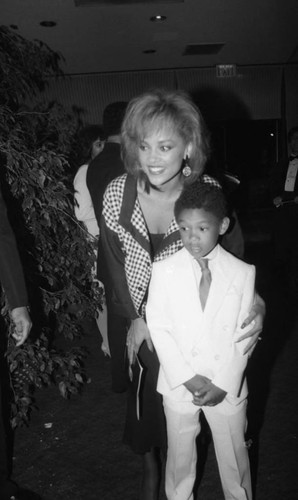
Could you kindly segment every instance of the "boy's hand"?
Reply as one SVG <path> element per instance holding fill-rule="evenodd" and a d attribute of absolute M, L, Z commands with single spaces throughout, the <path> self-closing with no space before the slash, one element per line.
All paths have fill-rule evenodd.
<path fill-rule="evenodd" d="M 203 376 L 198 374 L 196 374 L 196 375 L 186 382 L 185 381 L 184 385 L 194 396 L 195 392 L 203 390 L 205 386 L 209 384 L 211 382 L 209 378 Z"/>
<path fill-rule="evenodd" d="M 198 406 L 214 406 L 222 402 L 225 397 L 227 392 L 221 389 L 215 385 L 210 382 L 207 386 L 206 386 L 200 391 L 196 391 L 194 394 L 193 403 Z"/>

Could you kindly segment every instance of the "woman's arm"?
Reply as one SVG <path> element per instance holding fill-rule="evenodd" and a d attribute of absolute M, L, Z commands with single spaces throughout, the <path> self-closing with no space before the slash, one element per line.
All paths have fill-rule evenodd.
<path fill-rule="evenodd" d="M 98 257 L 97 268 L 98 278 L 104 283 L 106 294 L 108 308 L 117 315 L 133 320 L 140 316 L 136 311 L 130 295 L 125 272 L 125 256 L 122 250 L 122 246 L 117 233 L 109 228 L 106 223 L 104 216 L 101 217 L 100 234 L 98 250 Z"/>

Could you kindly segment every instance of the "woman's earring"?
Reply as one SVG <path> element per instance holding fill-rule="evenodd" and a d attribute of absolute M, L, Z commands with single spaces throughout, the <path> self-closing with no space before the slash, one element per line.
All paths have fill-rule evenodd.
<path fill-rule="evenodd" d="M 189 158 L 187 154 L 186 157 L 184 161 L 184 165 L 182 170 L 182 174 L 186 177 L 189 177 L 191 175 L 192 171 L 192 170 L 189 164 Z"/>

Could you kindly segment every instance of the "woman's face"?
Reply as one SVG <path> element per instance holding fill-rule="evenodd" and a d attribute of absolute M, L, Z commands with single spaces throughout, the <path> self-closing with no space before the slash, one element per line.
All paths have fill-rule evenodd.
<path fill-rule="evenodd" d="M 141 141 L 138 146 L 138 157 L 141 168 L 147 175 L 151 184 L 160 187 L 166 184 L 173 179 L 180 173 L 183 160 L 187 155 L 190 155 L 190 145 L 187 145 L 180 135 L 169 126 L 164 125 L 157 131 L 149 131 Z"/>
<path fill-rule="evenodd" d="M 91 159 L 94 159 L 103 149 L 104 145 L 104 141 L 103 141 L 99 138 L 92 143 L 92 146 Z"/>

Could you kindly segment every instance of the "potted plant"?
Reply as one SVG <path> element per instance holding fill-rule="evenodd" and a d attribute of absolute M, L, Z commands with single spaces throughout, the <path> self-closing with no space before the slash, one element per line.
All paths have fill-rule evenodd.
<path fill-rule="evenodd" d="M 0 183 L 12 218 L 11 222 L 17 237 L 29 294 L 31 313 L 34 326 L 29 342 L 16 349 L 8 333 L 12 327 L 5 302 L 2 306 L 2 312 L 5 316 L 9 341 L 7 355 L 13 390 L 12 413 L 12 426 L 16 427 L 28 419 L 34 403 L 34 393 L 36 388 L 53 383 L 57 384 L 63 397 L 77 392 L 86 378 L 84 368 L 84 350 L 78 346 L 67 351 L 58 349 L 59 338 L 73 339 L 83 334 L 82 321 L 95 315 L 102 298 L 102 289 L 94 284 L 90 271 L 94 263 L 94 246 L 85 236 L 85 228 L 74 218 L 72 180 L 70 160 L 79 124 L 78 114 L 68 112 L 58 103 L 43 102 L 42 93 L 48 79 L 63 74 L 59 66 L 62 57 L 40 41 L 28 41 L 9 28 L 0 25 Z"/>

